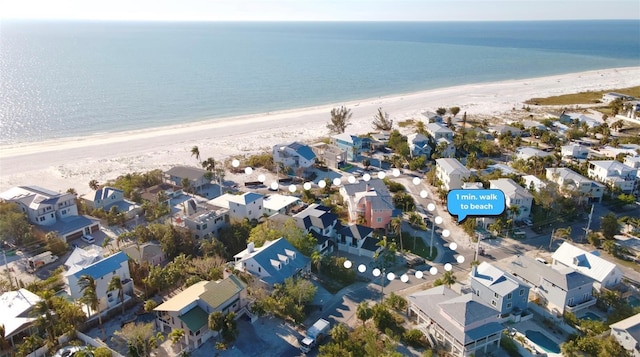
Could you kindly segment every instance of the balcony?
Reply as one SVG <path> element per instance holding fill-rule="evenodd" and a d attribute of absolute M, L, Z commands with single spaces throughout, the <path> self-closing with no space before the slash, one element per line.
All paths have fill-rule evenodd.
<path fill-rule="evenodd" d="M 596 304 L 597 300 L 598 299 L 592 298 L 591 299 L 581 303 L 571 306 L 567 305 L 565 310 L 574 314 L 578 311 L 579 311 L 592 306 Z"/>

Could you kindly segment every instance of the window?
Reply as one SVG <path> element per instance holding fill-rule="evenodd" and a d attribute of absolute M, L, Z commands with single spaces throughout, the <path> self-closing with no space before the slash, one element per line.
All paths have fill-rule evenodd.
<path fill-rule="evenodd" d="M 511 308 L 512 304 L 511 303 L 507 303 L 507 307 L 506 305 L 507 309 Z"/>
<path fill-rule="evenodd" d="M 380 217 L 378 217 L 377 220 L 378 223 L 381 223 L 382 222 L 382 218 Z"/>
<path fill-rule="evenodd" d="M 524 295 L 524 289 L 520 289 L 519 291 L 519 295 L 522 296 Z"/>
<path fill-rule="evenodd" d="M 476 292 L 477 297 L 478 296 L 480 296 L 480 292 L 478 289 Z"/>
<path fill-rule="evenodd" d="M 495 300 L 492 300 L 491 303 L 493 306 L 497 306 L 497 304 Z"/>
<path fill-rule="evenodd" d="M 261 272 L 261 267 L 258 267 L 258 272 Z"/>
<path fill-rule="evenodd" d="M 507 299 L 510 300 L 512 299 L 512 293 L 510 293 L 507 295 Z"/>
<path fill-rule="evenodd" d="M 202 225 L 202 230 L 208 229 L 207 228 L 207 224 L 206 223 Z"/>
<path fill-rule="evenodd" d="M 499 298 L 500 297 L 497 292 L 494 292 L 494 296 L 495 298 Z"/>
<path fill-rule="evenodd" d="M 252 212 L 250 209 L 248 213 L 250 216 L 252 213 Z"/>

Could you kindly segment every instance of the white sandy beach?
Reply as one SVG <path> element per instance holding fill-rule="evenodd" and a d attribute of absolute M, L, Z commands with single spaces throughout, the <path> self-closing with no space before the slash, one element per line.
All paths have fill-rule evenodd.
<path fill-rule="evenodd" d="M 82 194 L 89 192 L 88 182 L 93 179 L 103 182 L 129 172 L 142 172 L 158 168 L 163 170 L 179 164 L 197 165 L 196 159 L 191 156 L 190 149 L 196 144 L 199 148 L 202 158 L 214 157 L 218 162 L 235 155 L 251 154 L 270 149 L 273 145 L 295 141 L 309 142 L 329 134 L 326 127 L 331 109 L 344 104 L 353 111 L 353 117 L 347 131 L 356 134 L 372 132 L 371 121 L 378 107 L 389 113 L 395 123 L 411 118 L 416 118 L 426 110 L 434 111 L 439 107 L 458 106 L 472 118 L 479 116 L 501 116 L 514 108 L 521 108 L 524 101 L 533 97 L 542 97 L 591 90 L 602 90 L 635 86 L 640 85 L 640 67 L 601 70 L 530 79 L 466 85 L 323 106 L 268 113 L 136 131 L 104 134 L 79 138 L 70 138 L 45 142 L 0 146 L 0 192 L 17 185 L 36 185 L 57 191 L 64 191 L 72 187 Z"/>

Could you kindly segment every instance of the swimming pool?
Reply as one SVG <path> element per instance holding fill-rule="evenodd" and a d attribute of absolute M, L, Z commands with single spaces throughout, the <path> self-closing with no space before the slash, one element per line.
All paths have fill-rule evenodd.
<path fill-rule="evenodd" d="M 589 312 L 586 312 L 584 316 L 580 317 L 581 321 L 582 320 L 601 321 L 602 319 L 596 314 L 592 312 L 588 311 Z"/>
<path fill-rule="evenodd" d="M 526 330 L 525 335 L 528 339 L 536 344 L 546 351 L 546 352 L 559 354 L 561 352 L 559 345 L 549 338 L 540 332 L 531 330 Z"/>
<path fill-rule="evenodd" d="M 630 296 L 628 300 L 629 305 L 630 305 L 634 308 L 640 306 L 640 299 L 639 299 L 634 296 Z"/>

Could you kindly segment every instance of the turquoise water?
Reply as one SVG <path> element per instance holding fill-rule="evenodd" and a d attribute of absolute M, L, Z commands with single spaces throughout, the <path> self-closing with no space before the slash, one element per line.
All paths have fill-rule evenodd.
<path fill-rule="evenodd" d="M 524 335 L 530 340 L 539 346 L 547 352 L 552 353 L 560 353 L 560 349 L 559 345 L 549 338 L 540 332 L 531 330 L 527 330 Z"/>
<path fill-rule="evenodd" d="M 592 312 L 587 312 L 579 319 L 586 320 L 597 321 L 601 321 L 602 319 L 596 314 Z"/>
<path fill-rule="evenodd" d="M 640 299 L 637 298 L 633 296 L 630 296 L 628 300 L 629 304 L 630 305 L 634 308 L 640 306 Z"/>
<path fill-rule="evenodd" d="M 487 22 L 379 23 L 200 23 L 77 22 L 5 21 L 1 24 L 0 59 L 0 144 L 145 128 L 200 120 L 326 104 L 463 84 L 535 77 L 597 69 L 640 65 L 640 21 Z"/>

